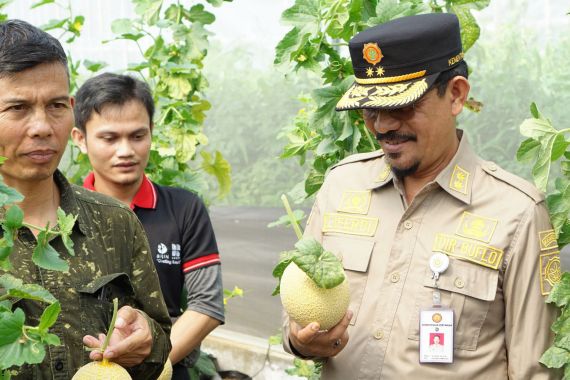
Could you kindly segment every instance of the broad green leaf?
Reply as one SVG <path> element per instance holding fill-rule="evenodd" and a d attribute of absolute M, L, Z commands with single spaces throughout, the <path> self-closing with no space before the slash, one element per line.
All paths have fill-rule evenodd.
<path fill-rule="evenodd" d="M 215 160 L 207 151 L 202 151 L 201 154 L 203 159 L 202 166 L 205 172 L 215 176 L 218 182 L 219 187 L 219 191 L 218 196 L 222 197 L 226 196 L 229 192 L 231 188 L 231 167 L 228 161 L 224 159 L 221 153 L 218 151 L 215 152 Z"/>
<path fill-rule="evenodd" d="M 0 156 L 0 165 L 2 165 L 7 159 L 6 157 Z"/>
<path fill-rule="evenodd" d="M 280 294 L 280 284 L 282 276 L 287 266 L 293 261 L 293 257 L 299 253 L 296 249 L 291 251 L 285 251 L 280 253 L 280 257 L 279 261 L 274 268 L 272 273 L 273 277 L 278 278 L 278 283 L 275 289 L 273 290 L 272 295 L 273 296 Z"/>
<path fill-rule="evenodd" d="M 311 170 L 305 182 L 305 192 L 307 193 L 307 197 L 315 193 L 319 190 L 322 185 L 324 181 L 324 174 L 322 173 L 316 172 L 315 170 Z"/>
<path fill-rule="evenodd" d="M 215 15 L 205 10 L 204 6 L 202 4 L 198 4 L 191 7 L 189 11 L 184 14 L 190 21 L 200 23 L 204 25 L 210 24 L 215 21 Z"/>
<path fill-rule="evenodd" d="M 58 336 L 54 334 L 48 333 L 47 335 L 46 333 L 42 340 L 45 344 L 57 346 L 61 345 L 61 342 Z"/>
<path fill-rule="evenodd" d="M 24 197 L 16 190 L 4 184 L 0 175 L 0 207 L 10 203 L 16 203 L 22 201 Z"/>
<path fill-rule="evenodd" d="M 45 347 L 39 342 L 30 340 L 23 337 L 14 342 L 0 347 L 0 368 L 8 368 L 14 366 L 20 366 L 25 363 L 30 364 L 38 364 L 42 362 L 45 356 Z"/>
<path fill-rule="evenodd" d="M 337 146 L 335 144 L 335 140 L 333 140 L 333 138 L 328 137 L 324 139 L 323 139 L 318 146 L 315 153 L 320 156 L 321 155 L 325 155 L 329 154 L 334 153 L 338 150 Z"/>
<path fill-rule="evenodd" d="M 25 315 L 23 311 L 19 308 L 12 312 L 0 312 L 0 346 L 6 345 L 11 343 L 17 340 L 22 334 L 22 329 L 24 325 L 25 319 Z"/>
<path fill-rule="evenodd" d="M 50 245 L 47 242 L 46 235 L 46 231 L 41 231 L 38 235 L 37 240 L 38 242 L 32 253 L 32 261 L 37 265 L 42 268 L 50 270 L 64 271 L 68 271 L 69 267 L 68 263 L 64 260 L 59 257 L 59 253 Z"/>
<path fill-rule="evenodd" d="M 130 19 L 122 18 L 124 19 L 118 19 L 114 20 L 111 24 L 111 29 L 114 34 L 122 35 L 125 34 L 136 34 L 138 31 L 134 28 L 132 20 Z"/>
<path fill-rule="evenodd" d="M 413 7 L 413 3 L 400 2 L 396 0 L 379 0 L 376 7 L 376 16 L 369 18 L 367 24 L 370 26 L 375 26 L 389 21 L 398 18 L 417 14 L 423 11 L 421 8 Z"/>
<path fill-rule="evenodd" d="M 12 305 L 11 301 L 7 300 L 3 300 L 5 301 L 0 301 L 0 312 L 6 312 L 4 311 L 11 312 L 12 310 Z"/>
<path fill-rule="evenodd" d="M 83 62 L 84 67 L 88 70 L 94 73 L 109 65 L 105 62 L 101 61 L 93 61 L 85 59 Z"/>
<path fill-rule="evenodd" d="M 57 222 L 62 240 L 68 252 L 71 256 L 75 256 L 74 248 L 74 244 L 71 238 L 72 231 L 77 219 L 77 215 L 66 215 L 64 211 L 60 208 L 58 208 L 57 213 Z"/>
<path fill-rule="evenodd" d="M 0 276 L 0 288 L 4 288 L 8 295 L 15 298 L 21 298 L 39 301 L 51 304 L 57 301 L 53 295 L 39 285 L 35 284 L 24 284 L 23 281 L 9 274 L 4 274 Z"/>
<path fill-rule="evenodd" d="M 12 205 L 8 210 L 5 215 L 5 225 L 8 229 L 15 230 L 19 229 L 22 225 L 24 217 L 24 213 L 20 207 L 16 205 Z"/>
<path fill-rule="evenodd" d="M 549 368 L 560 368 L 570 361 L 570 352 L 562 348 L 552 346 L 542 356 L 539 361 L 543 364 Z"/>
<path fill-rule="evenodd" d="M 196 151 L 196 147 L 198 143 L 196 135 L 184 133 L 184 131 L 178 131 L 180 132 L 172 136 L 174 138 L 175 142 L 176 149 L 175 156 L 178 162 L 185 162 L 189 161 L 193 158 Z"/>
<path fill-rule="evenodd" d="M 320 17 L 320 9 L 319 0 L 296 0 L 294 5 L 283 12 L 281 18 L 283 22 L 302 28 L 306 28 L 309 25 L 313 25 L 314 31 L 318 30 L 318 25 Z"/>
<path fill-rule="evenodd" d="M 55 302 L 50 305 L 44 310 L 40 319 L 39 328 L 41 334 L 46 333 L 49 328 L 56 322 L 59 314 L 61 310 L 61 306 L 59 302 Z"/>
<path fill-rule="evenodd" d="M 344 281 L 345 276 L 342 264 L 338 258 L 332 253 L 324 250 L 320 243 L 312 238 L 304 238 L 295 244 L 295 248 L 298 250 L 299 254 L 293 256 L 293 262 L 311 278 L 317 286 L 328 289 L 333 288 Z"/>
<path fill-rule="evenodd" d="M 295 27 L 289 31 L 277 45 L 275 49 L 275 55 L 274 64 L 278 65 L 284 62 L 288 59 L 290 54 L 294 51 L 298 49 L 301 40 L 301 36 L 300 29 Z"/>
<path fill-rule="evenodd" d="M 555 138 L 553 143 L 551 157 L 551 161 L 555 161 L 559 159 L 559 158 L 563 156 L 567 148 L 570 144 L 565 138 L 563 134 L 557 134 Z"/>
<path fill-rule="evenodd" d="M 459 20 L 461 31 L 461 39 L 464 52 L 467 52 L 474 44 L 480 36 L 480 28 L 476 20 L 472 14 L 469 6 L 451 5 L 451 10 L 455 13 Z"/>
<path fill-rule="evenodd" d="M 554 286 L 549 295 L 546 302 L 551 303 L 555 303 L 559 307 L 565 306 L 569 304 L 570 300 L 570 272 L 564 272 L 559 283 Z"/>
<path fill-rule="evenodd" d="M 192 90 L 192 85 L 190 81 L 186 76 L 175 75 L 171 75 L 166 77 L 162 78 L 162 80 L 168 87 L 169 94 L 172 98 L 181 100 L 185 99 Z"/>
<path fill-rule="evenodd" d="M 160 15 L 160 11 L 164 0 L 132 0 L 135 5 L 135 12 L 142 17 L 146 24 L 151 26 L 155 24 L 158 20 Z"/>
<path fill-rule="evenodd" d="M 517 151 L 516 156 L 517 160 L 522 162 L 527 161 L 535 160 L 540 150 L 540 146 L 541 146 L 540 142 L 531 138 L 527 138 L 529 139 L 524 140 Z"/>

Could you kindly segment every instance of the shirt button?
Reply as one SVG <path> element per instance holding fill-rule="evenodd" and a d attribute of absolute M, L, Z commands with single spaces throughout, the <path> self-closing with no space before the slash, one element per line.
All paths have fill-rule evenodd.
<path fill-rule="evenodd" d="M 454 285 L 458 288 L 463 288 L 465 285 L 465 283 L 463 279 L 459 277 L 457 277 L 454 282 Z"/>
<path fill-rule="evenodd" d="M 374 338 L 378 340 L 382 340 L 384 336 L 383 331 L 379 329 L 380 330 L 377 330 L 374 334 Z"/>
<path fill-rule="evenodd" d="M 496 171 L 497 169 L 497 165 L 495 163 L 491 162 L 490 164 L 489 162 L 488 169 L 491 171 Z"/>
<path fill-rule="evenodd" d="M 55 366 L 54 366 L 57 371 L 61 371 L 62 370 L 64 366 L 62 362 L 63 361 L 58 360 L 55 364 Z"/>
<path fill-rule="evenodd" d="M 400 276 L 398 272 L 395 272 L 390 275 L 390 279 L 392 283 L 396 283 L 400 280 Z"/>
<path fill-rule="evenodd" d="M 413 224 L 410 220 L 406 220 L 404 223 L 404 225 L 405 229 L 406 229 L 410 230 L 413 226 Z"/>

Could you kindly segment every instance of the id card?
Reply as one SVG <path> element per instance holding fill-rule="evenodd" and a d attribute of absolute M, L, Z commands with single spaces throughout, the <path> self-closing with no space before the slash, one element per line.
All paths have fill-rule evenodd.
<path fill-rule="evenodd" d="M 420 363 L 453 363 L 453 357 L 454 312 L 450 309 L 440 308 L 435 308 L 431 309 L 425 309 L 420 311 L 420 337 L 419 341 L 420 345 Z"/>

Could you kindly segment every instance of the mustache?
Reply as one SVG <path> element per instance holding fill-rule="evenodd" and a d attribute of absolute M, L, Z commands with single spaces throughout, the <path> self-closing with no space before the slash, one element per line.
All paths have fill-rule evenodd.
<path fill-rule="evenodd" d="M 416 135 L 403 133 L 400 133 L 396 131 L 390 131 L 386 133 L 379 133 L 381 132 L 376 133 L 376 138 L 379 142 L 387 140 L 393 142 L 418 141 Z"/>

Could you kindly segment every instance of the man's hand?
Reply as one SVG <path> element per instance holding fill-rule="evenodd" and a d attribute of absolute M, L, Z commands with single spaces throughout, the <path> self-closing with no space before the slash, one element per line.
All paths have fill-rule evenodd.
<path fill-rule="evenodd" d="M 313 322 L 302 329 L 296 322 L 290 321 L 290 331 L 289 336 L 290 342 L 298 353 L 307 357 L 332 357 L 337 355 L 348 343 L 349 337 L 347 330 L 350 321 L 353 315 L 352 311 L 349 310 L 340 322 L 328 331 L 319 331 L 320 327 L 317 322 Z"/>
<path fill-rule="evenodd" d="M 103 354 L 98 350 L 92 351 L 89 357 L 93 360 L 101 360 L 104 358 L 108 359 L 124 367 L 131 367 L 142 363 L 146 357 L 150 354 L 153 342 L 150 328 L 146 319 L 143 315 L 129 306 L 124 306 L 118 312 L 114 330 L 108 346 Z M 88 335 L 83 338 L 83 343 L 90 348 L 99 348 L 103 345 L 105 338 L 105 334 L 99 334 L 98 339 L 92 336 Z"/>

